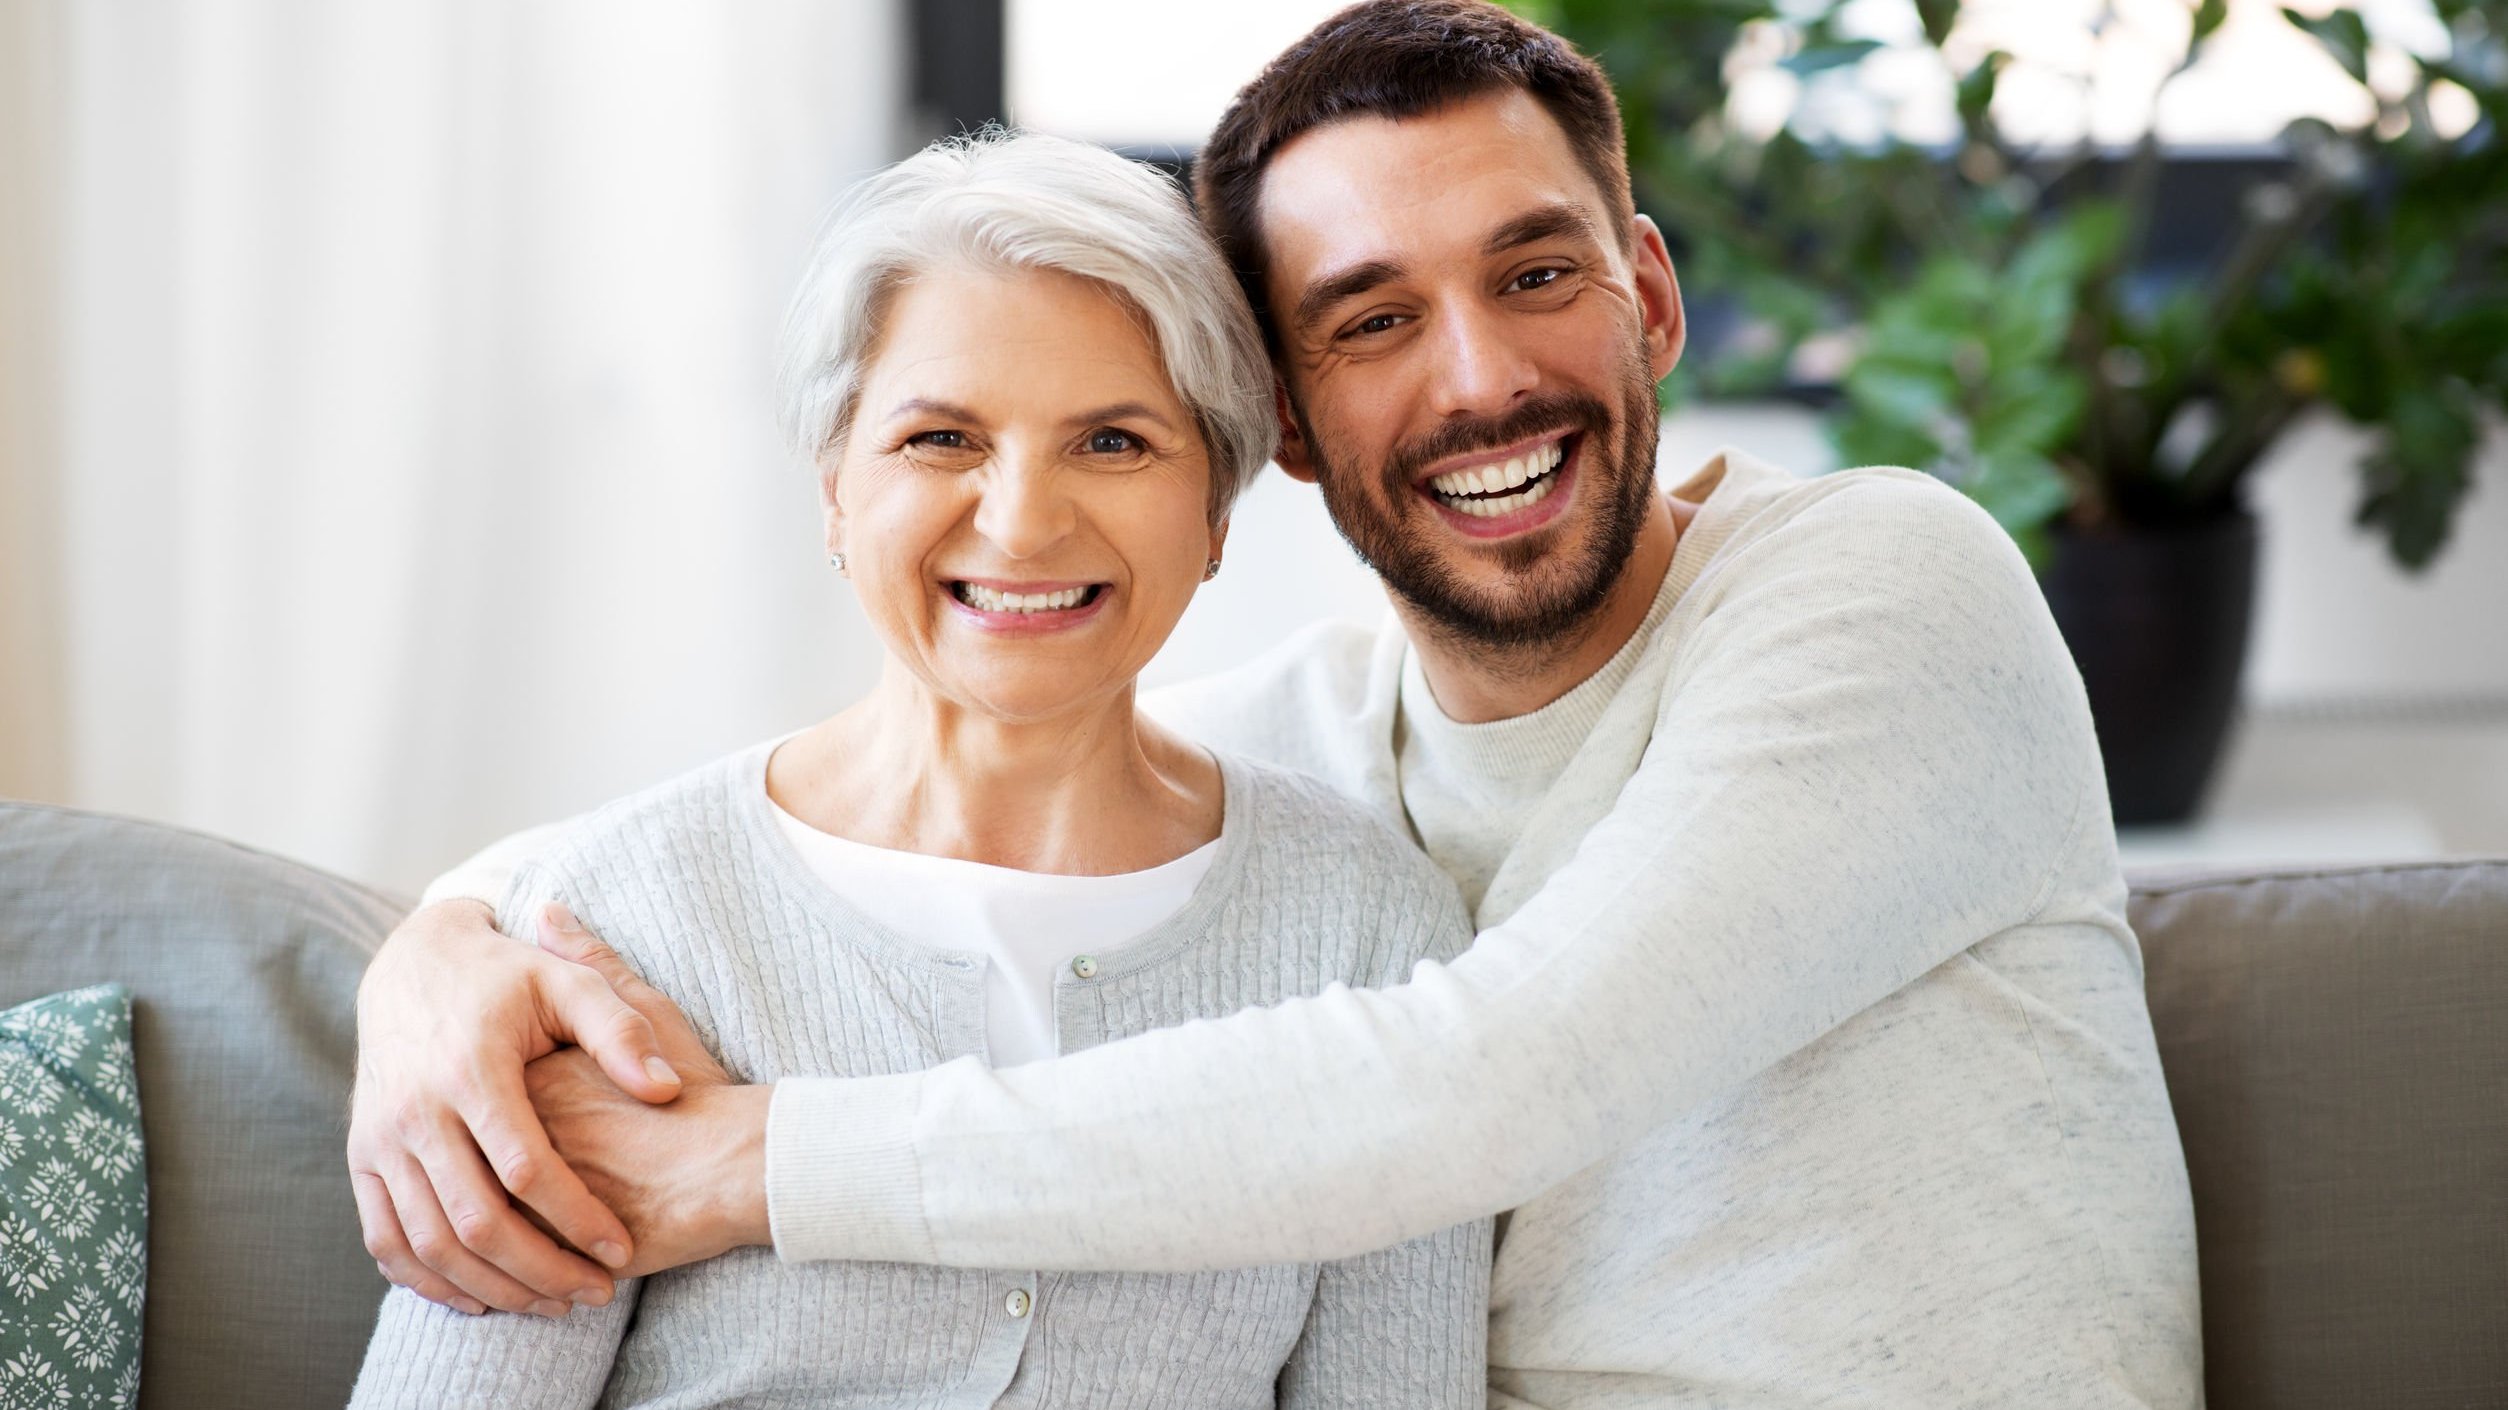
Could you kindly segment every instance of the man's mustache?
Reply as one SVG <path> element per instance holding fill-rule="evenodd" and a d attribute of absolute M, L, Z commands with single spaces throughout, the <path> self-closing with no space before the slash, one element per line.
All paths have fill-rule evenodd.
<path fill-rule="evenodd" d="M 1450 422 L 1425 435 L 1396 447 L 1387 462 L 1388 480 L 1407 488 L 1428 465 L 1454 457 L 1512 446 L 1536 434 L 1549 431 L 1574 432 L 1609 425 L 1610 411 L 1599 398 L 1579 393 L 1554 393 L 1526 403 L 1499 417 Z"/>

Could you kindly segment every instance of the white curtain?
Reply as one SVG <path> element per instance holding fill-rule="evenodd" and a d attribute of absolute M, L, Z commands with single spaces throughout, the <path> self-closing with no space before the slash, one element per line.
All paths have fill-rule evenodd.
<path fill-rule="evenodd" d="M 0 594 L 0 789 L 188 824 L 407 887 L 503 829 L 569 812 L 828 710 L 859 688 L 872 650 L 819 553 L 814 485 L 775 445 L 769 387 L 774 325 L 820 209 L 855 175 L 898 154 L 904 17 L 891 0 L 414 0 L 336 5 L 329 0 L 11 0 L 1 29 L 0 174 L 31 197 L 0 196 Z"/>

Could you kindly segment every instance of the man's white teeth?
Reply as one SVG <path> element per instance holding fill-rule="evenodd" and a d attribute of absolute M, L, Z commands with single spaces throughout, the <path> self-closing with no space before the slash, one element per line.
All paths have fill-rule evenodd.
<path fill-rule="evenodd" d="M 1526 455 L 1503 462 L 1455 471 L 1435 477 L 1430 483 L 1433 489 L 1446 496 L 1457 496 L 1494 493 L 1515 488 L 1545 475 L 1559 464 L 1563 457 L 1563 443 L 1554 441 L 1537 448 Z"/>
<path fill-rule="evenodd" d="M 1444 498 L 1440 501 L 1450 508 L 1472 517 L 1495 518 L 1516 512 L 1542 500 L 1555 488 L 1556 481 L 1545 475 L 1518 493 L 1495 498 Z"/>
<path fill-rule="evenodd" d="M 1078 605 L 1088 596 L 1089 588 L 1076 588 L 1038 594 L 1005 593 L 975 583 L 960 583 L 957 590 L 961 600 L 981 611 L 994 612 L 1027 613 L 1068 609 Z"/>

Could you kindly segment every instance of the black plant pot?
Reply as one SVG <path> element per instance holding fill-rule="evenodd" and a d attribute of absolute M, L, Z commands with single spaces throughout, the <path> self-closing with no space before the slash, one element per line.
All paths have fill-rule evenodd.
<path fill-rule="evenodd" d="M 2236 708 L 2251 618 L 2257 559 L 2257 526 L 2252 516 L 2242 511 L 2184 527 L 2098 532 L 2063 530 L 2040 580 L 2056 621 L 2082 673 L 2104 759 L 2114 820 L 2119 825 L 2183 822 L 2195 813 L 2214 770 Z"/>

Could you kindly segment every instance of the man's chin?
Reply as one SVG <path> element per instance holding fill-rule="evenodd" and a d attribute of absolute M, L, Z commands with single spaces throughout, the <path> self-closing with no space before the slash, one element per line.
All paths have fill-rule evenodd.
<path fill-rule="evenodd" d="M 1632 555 L 1635 526 L 1608 501 L 1575 492 L 1586 486 L 1564 485 L 1555 497 L 1568 500 L 1562 511 L 1537 524 L 1495 538 L 1454 526 L 1448 513 L 1426 504 L 1400 527 L 1401 551 L 1370 561 L 1393 593 L 1418 615 L 1454 637 L 1504 649 L 1553 643 L 1572 635 L 1593 618 L 1625 572 Z"/>
<path fill-rule="evenodd" d="M 1617 579 L 1617 571 L 1576 577 L 1563 573 L 1509 574 L 1495 581 L 1452 582 L 1425 601 L 1394 589 L 1417 613 L 1447 635 L 1493 647 L 1514 648 L 1558 643 L 1589 622 Z"/>
<path fill-rule="evenodd" d="M 1417 527 L 1400 562 L 1370 561 L 1393 595 L 1424 623 L 1450 636 L 1490 646 L 1510 648 L 1555 642 L 1592 616 L 1626 567 L 1626 553 L 1609 562 L 1594 528 L 1571 517 L 1502 540 L 1470 539 L 1429 523 Z"/>

